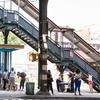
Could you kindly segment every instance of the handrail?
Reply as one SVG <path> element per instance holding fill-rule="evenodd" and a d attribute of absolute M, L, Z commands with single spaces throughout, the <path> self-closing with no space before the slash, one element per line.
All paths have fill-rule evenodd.
<path fill-rule="evenodd" d="M 91 47 L 93 46 L 91 46 L 80 37 L 74 32 L 73 33 L 75 38 L 76 36 L 76 40 L 78 38 L 82 43 L 83 44 L 86 46 L 87 46 L 87 47 L 91 52 L 91 49 L 93 53 L 94 51 L 97 55 L 100 54 L 100 53 L 99 53 L 93 48 Z M 18 13 L 20 12 L 15 11 L 19 14 L 18 15 L 22 16 L 22 17 L 28 21 L 29 23 L 33 25 L 38 29 L 35 25 L 30 22 L 30 21 L 20 14 Z M 34 8 L 36 11 L 36 13 L 39 13 L 38 9 L 35 7 Z M 26 2 L 30 2 L 27 0 L 27 1 L 25 0 Z M 31 3 L 29 4 L 32 6 L 33 6 Z M 16 1 L 17 0 L 15 0 L 15 1 Z M 22 1 L 23 1 L 24 0 L 22 0 Z M 27 4 L 26 3 L 26 5 L 27 5 Z M 10 11 L 10 10 L 9 9 L 9 11 Z"/>
<path fill-rule="evenodd" d="M 90 45 L 85 41 L 84 41 L 85 40 L 80 37 L 74 32 L 74 37 L 78 37 L 79 40 L 83 43 L 84 42 L 85 43 L 85 47 L 86 45 L 87 47 L 90 51 L 94 52 L 98 55 L 99 54 L 100 56 L 100 53 L 97 51 Z"/>
<path fill-rule="evenodd" d="M 14 13 L 18 15 L 18 16 L 23 18 L 24 20 L 28 22 L 28 24 L 32 25 L 33 26 L 38 30 L 39 28 L 36 26 L 25 17 L 20 13 L 18 11 L 14 10 L 7 10 L 2 7 L 5 11 L 5 12 Z M 59 47 L 61 47 L 61 45 L 57 44 L 52 38 L 48 37 L 49 39 Z"/>
<path fill-rule="evenodd" d="M 6 10 L 5 8 L 5 11 L 17 14 L 20 18 L 21 17 L 31 25 L 35 27 L 36 29 L 40 29 L 32 23 L 32 22 L 22 15 L 22 14 L 15 10 Z"/>
<path fill-rule="evenodd" d="M 30 16 L 34 17 L 37 21 L 40 21 L 36 19 L 38 18 L 35 18 L 37 16 L 39 19 L 39 11 L 32 3 L 31 4 L 29 0 L 21 0 L 20 6 L 23 10 L 24 8 L 24 12 L 25 10 Z M 80 39 L 78 35 L 77 34 L 77 38 L 79 38 L 83 45 L 87 47 L 91 52 L 95 52 L 96 56 L 100 55 L 100 54 L 98 54 L 96 50 L 90 46 L 88 45 L 87 44 L 87 43 L 82 40 L 81 41 L 81 37 Z M 51 24 L 53 28 L 54 26 L 53 30 L 55 28 L 60 30 L 63 28 L 61 28 L 54 23 L 48 18 L 47 17 L 49 24 Z M 14 2 L 18 5 L 18 0 L 11 0 Z M 98 58 L 97 61 L 96 59 L 94 59 L 98 62 Z M 66 31 L 67 33 L 67 29 L 65 29 Z M 93 57 L 91 56 L 90 56 L 91 58 Z M 76 37 L 76 32 L 75 35 Z M 25 7 L 26 7 L 26 8 L 25 9 Z M 31 13 L 30 14 L 30 12 L 31 12 Z M 74 33 L 74 32 L 73 31 L 73 33 Z M 81 47 L 81 49 L 82 49 L 82 48 Z M 86 53 L 86 52 L 85 51 L 85 53 Z"/>
<path fill-rule="evenodd" d="M 48 39 L 50 39 L 54 44 L 55 42 L 55 45 L 58 45 L 56 46 L 60 47 L 62 46 L 57 43 L 56 43 L 57 42 L 52 39 L 53 38 L 48 37 Z"/>
<path fill-rule="evenodd" d="M 54 43 L 56 41 L 54 41 L 51 39 Z M 10 12 L 7 10 L 6 10 L 6 11 Z M 56 43 L 55 45 L 57 46 Z M 15 10 L 15 12 L 16 12 L 16 11 Z M 13 12 L 12 11 L 12 13 L 13 13 Z M 25 21 L 26 21 L 26 20 L 25 19 Z M 60 51 L 60 50 L 59 49 L 59 51 Z"/>
<path fill-rule="evenodd" d="M 20 7 L 25 10 L 24 11 L 26 11 L 30 16 L 35 18 L 37 21 L 40 21 L 38 19 L 39 18 L 39 10 L 29 0 L 21 0 L 21 2 L 23 2 L 24 4 L 21 5 L 21 3 L 20 3 Z M 49 23 L 48 23 L 49 25 L 51 24 L 53 28 L 60 29 L 60 27 L 56 25 L 54 22 L 49 19 L 47 16 L 47 19 Z M 25 9 L 26 6 L 28 6 L 28 8 L 30 8 L 33 13 L 30 13 L 30 11 L 28 11 Z M 18 5 L 18 0 L 12 0 L 14 3 Z M 33 15 L 35 13 L 35 16 L 37 16 L 37 18 L 34 17 L 34 15 Z M 37 14 L 37 15 L 36 14 Z"/>
<path fill-rule="evenodd" d="M 90 65 L 88 61 L 77 52 L 75 50 L 74 54 L 76 54 L 79 58 L 85 62 L 90 66 L 96 71 L 97 71 L 95 68 Z"/>
<path fill-rule="evenodd" d="M 78 56 L 88 63 L 88 61 L 76 51 L 74 51 L 75 55 L 76 53 L 77 55 Z"/>
<path fill-rule="evenodd" d="M 73 61 L 75 61 L 76 62 L 76 60 L 77 60 L 78 65 L 82 68 L 83 68 L 85 72 L 93 74 L 93 76 L 96 82 L 99 82 L 100 85 L 100 80 L 98 80 L 98 77 L 100 73 L 98 72 L 93 67 L 91 67 L 91 65 L 89 65 L 89 63 L 87 63 L 86 61 L 79 57 L 77 54 L 74 55 L 74 58 Z M 82 64 L 82 62 L 81 61 L 78 61 L 79 58 L 81 60 L 84 62 L 84 64 Z M 77 56 L 75 57 L 75 55 Z M 76 57 L 78 57 L 76 58 Z M 78 59 L 77 59 L 78 58 Z M 83 66 L 82 66 L 83 65 Z M 88 66 L 88 67 L 87 67 Z"/>
<path fill-rule="evenodd" d="M 70 41 L 74 43 L 74 45 L 75 45 L 81 49 L 81 50 L 95 61 L 97 61 L 95 62 L 100 64 L 100 53 L 98 52 L 90 45 L 84 40 L 74 32 L 68 31 L 70 32 L 66 32 L 65 30 L 64 35 L 64 36 L 70 40 Z"/>

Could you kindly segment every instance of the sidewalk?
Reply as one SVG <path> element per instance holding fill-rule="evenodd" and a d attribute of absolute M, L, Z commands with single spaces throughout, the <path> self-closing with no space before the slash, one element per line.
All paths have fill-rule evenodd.
<path fill-rule="evenodd" d="M 55 89 L 54 94 L 55 95 L 48 95 L 50 96 L 44 95 L 27 95 L 26 96 L 25 91 L 14 91 L 16 92 L 12 91 L 2 91 L 1 89 L 0 94 L 0 100 L 3 99 L 11 99 L 9 100 L 16 98 L 15 100 L 20 99 L 18 100 L 28 99 L 32 99 L 37 100 L 38 99 L 39 100 L 41 99 L 44 100 L 48 99 L 52 100 L 50 99 L 55 100 L 59 100 L 57 99 L 62 100 L 68 99 L 69 100 L 71 99 L 72 100 L 78 99 L 83 100 L 81 99 L 85 100 L 83 99 L 87 100 L 85 99 L 90 100 L 88 99 L 95 100 L 100 100 L 100 93 L 94 93 L 96 92 L 92 93 L 89 93 L 84 91 L 82 92 L 82 96 L 75 96 L 74 93 L 64 93 L 60 92 L 58 93 Z M 36 91 L 35 92 L 36 94 Z"/>

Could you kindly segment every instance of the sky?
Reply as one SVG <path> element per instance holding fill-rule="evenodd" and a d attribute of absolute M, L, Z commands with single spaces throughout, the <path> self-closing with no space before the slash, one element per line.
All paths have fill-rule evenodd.
<path fill-rule="evenodd" d="M 68 26 L 75 29 L 79 29 L 81 27 L 89 25 L 95 25 L 93 24 L 100 26 L 100 11 L 99 13 L 100 5 L 100 0 L 48 0 L 48 17 L 59 26 L 66 26 L 64 27 Z M 39 0 L 35 1 L 37 0 L 28 0 L 30 1 L 34 1 L 33 3 L 36 5 L 38 5 L 39 1 L 38 3 Z M 1 1 L 5 1 L 3 0 L 0 0 L 0 4 L 4 5 L 3 4 L 3 2 Z M 6 2 L 7 4 L 8 2 L 9 1 L 11 0 L 5 0 Z M 4 4 L 8 7 L 10 5 L 6 4 Z M 18 10 L 17 7 L 16 9 Z"/>
<path fill-rule="evenodd" d="M 100 23 L 100 0 L 49 0 L 48 5 L 48 15 L 57 25 L 64 26 L 69 26 L 75 28 L 79 28 L 83 26 L 95 24 L 99 25 Z"/>

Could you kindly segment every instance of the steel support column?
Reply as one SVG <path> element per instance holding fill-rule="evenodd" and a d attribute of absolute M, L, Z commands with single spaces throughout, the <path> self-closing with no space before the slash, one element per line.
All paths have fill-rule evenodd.
<path fill-rule="evenodd" d="M 48 29 L 47 14 L 47 6 L 48 0 L 39 0 L 39 61 L 38 65 L 39 75 L 38 79 L 39 77 L 39 85 L 40 91 L 36 94 L 44 95 L 48 95 L 49 94 L 47 88 L 47 60 L 48 54 L 47 52 L 48 48 L 48 44 L 47 46 L 48 42 L 47 40 L 48 36 Z"/>
<path fill-rule="evenodd" d="M 5 29 L 4 31 L 3 29 L 4 40 L 4 44 L 8 44 L 8 39 L 9 31 Z M 4 53 L 4 70 L 6 70 L 8 65 L 7 64 L 8 60 L 7 62 L 7 58 L 8 54 L 6 50 Z"/>

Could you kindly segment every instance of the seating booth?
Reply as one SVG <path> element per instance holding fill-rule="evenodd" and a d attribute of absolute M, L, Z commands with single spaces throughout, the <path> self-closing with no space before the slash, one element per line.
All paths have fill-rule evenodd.
<path fill-rule="evenodd" d="M 22 49 L 25 47 L 22 45 L 14 45 L 2 44 L 4 45 L 0 45 L 0 71 L 3 73 L 6 68 L 9 72 L 10 72 L 12 65 L 12 52 L 16 50 Z"/>

